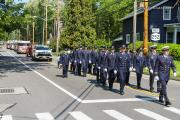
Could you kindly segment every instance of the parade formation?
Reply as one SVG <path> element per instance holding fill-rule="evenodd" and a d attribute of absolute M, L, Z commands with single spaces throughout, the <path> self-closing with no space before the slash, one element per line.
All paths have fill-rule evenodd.
<path fill-rule="evenodd" d="M 156 52 L 157 46 L 155 45 L 150 46 L 150 52 L 146 57 L 143 53 L 143 48 L 139 48 L 138 50 L 133 52 L 127 49 L 126 45 L 122 45 L 119 49 L 119 52 L 115 52 L 114 46 L 112 46 L 108 49 L 106 46 L 102 46 L 99 50 L 95 47 L 95 49 L 91 50 L 81 46 L 77 49 L 70 51 L 66 48 L 64 53 L 60 55 L 58 63 L 59 68 L 63 68 L 63 78 L 68 77 L 68 69 L 70 64 L 70 71 L 75 75 L 86 77 L 87 73 L 96 75 L 96 83 L 104 87 L 108 84 L 109 90 L 113 90 L 113 84 L 116 79 L 120 84 L 120 95 L 125 95 L 124 89 L 125 85 L 130 85 L 129 82 L 130 72 L 135 72 L 137 77 L 137 89 L 141 89 L 141 81 L 144 68 L 149 71 L 150 76 L 149 81 L 149 92 L 155 92 L 154 87 L 154 81 L 157 80 L 157 92 L 159 92 L 159 103 L 163 103 L 167 106 L 171 104 L 167 94 L 167 88 L 166 86 L 169 80 L 170 76 L 170 69 L 172 68 L 175 77 L 176 75 L 176 68 L 173 62 L 173 58 L 169 55 L 169 51 L 170 47 L 166 46 L 162 48 L 162 55 Z M 81 76 L 81 72 L 83 73 Z"/>

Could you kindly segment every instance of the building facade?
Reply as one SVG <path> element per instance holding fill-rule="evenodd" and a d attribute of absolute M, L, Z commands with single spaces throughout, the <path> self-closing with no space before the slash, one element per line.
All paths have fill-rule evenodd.
<path fill-rule="evenodd" d="M 149 8 L 149 32 L 148 37 L 150 42 L 151 40 L 151 36 L 153 27 L 154 28 L 159 28 L 160 38 L 159 43 L 171 43 L 180 44 L 180 0 L 162 0 L 162 1 L 150 7 Z M 123 18 L 123 43 L 126 44 L 130 44 L 133 40 L 133 13 L 130 13 L 130 14 Z M 137 29 L 136 35 L 136 39 L 140 41 L 143 41 L 144 35 L 144 11 L 142 8 L 137 10 L 137 26 L 136 31 Z"/>

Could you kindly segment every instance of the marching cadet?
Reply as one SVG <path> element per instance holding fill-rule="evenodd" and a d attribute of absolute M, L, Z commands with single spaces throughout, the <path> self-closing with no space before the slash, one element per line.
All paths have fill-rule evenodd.
<path fill-rule="evenodd" d="M 136 55 L 134 63 L 135 65 L 134 64 L 135 67 L 137 79 L 137 88 L 140 89 L 141 89 L 141 81 L 143 72 L 143 68 L 146 67 L 146 59 L 144 55 L 143 54 L 143 50 L 144 49 L 140 48 L 139 53 Z"/>
<path fill-rule="evenodd" d="M 150 92 L 153 92 L 154 90 L 153 83 L 154 85 L 154 73 L 153 72 L 155 71 L 155 67 L 156 61 L 158 57 L 158 54 L 156 50 L 157 49 L 157 45 L 152 45 L 151 47 L 150 45 L 150 50 L 151 50 L 150 54 L 148 56 L 148 64 L 150 76 L 150 85 L 149 83 L 150 87 Z"/>
<path fill-rule="evenodd" d="M 162 50 L 163 54 L 158 56 L 158 57 L 156 61 L 155 70 L 155 79 L 160 81 L 161 85 L 161 89 L 159 97 L 159 102 L 164 103 L 163 99 L 164 97 L 165 102 L 165 106 L 171 105 L 171 103 L 168 97 L 167 92 L 167 87 L 166 87 L 170 77 L 170 68 L 172 68 L 174 75 L 175 78 L 176 76 L 176 68 L 173 62 L 173 58 L 170 56 L 169 55 L 169 46 L 166 46 L 162 48 Z"/>
<path fill-rule="evenodd" d="M 87 55 L 88 61 L 87 59 L 88 64 L 87 62 L 88 66 L 88 73 L 91 74 L 92 74 L 92 70 L 93 60 L 93 50 L 90 50 L 89 48 L 88 53 L 88 57 Z"/>
<path fill-rule="evenodd" d="M 104 88 L 106 86 L 106 82 L 108 73 L 107 66 L 107 57 L 108 51 L 106 46 L 103 46 L 104 50 L 102 52 L 99 57 L 100 57 L 101 63 L 100 62 L 101 66 L 101 72 L 100 77 L 102 85 Z"/>
<path fill-rule="evenodd" d="M 62 71 L 63 75 L 63 78 L 68 77 L 68 73 L 67 75 L 68 71 L 69 64 L 70 58 L 70 57 L 68 53 L 68 49 L 66 48 L 64 53 L 61 55 L 59 59 L 61 59 L 59 61 L 60 65 L 59 63 L 59 68 L 63 68 L 63 73 Z"/>
<path fill-rule="evenodd" d="M 74 60 L 73 51 L 71 51 L 69 55 L 70 59 L 70 64 L 71 62 L 70 67 L 70 71 L 73 73 Z"/>
<path fill-rule="evenodd" d="M 114 81 L 116 77 L 116 74 L 118 73 L 114 73 L 115 67 L 115 61 L 116 59 L 115 50 L 114 46 L 111 47 L 111 51 L 112 52 L 108 53 L 107 58 L 107 65 L 109 77 L 108 79 L 109 85 L 109 90 L 112 90 Z"/>
<path fill-rule="evenodd" d="M 91 56 L 93 69 L 93 74 L 96 75 L 97 73 L 96 61 L 98 57 L 98 50 L 96 46 L 94 49 L 94 50 L 91 51 Z"/>
<path fill-rule="evenodd" d="M 101 64 L 101 57 L 100 57 L 103 51 L 103 50 L 102 46 L 100 49 L 96 54 L 95 62 L 96 72 L 96 76 L 97 84 L 100 84 L 100 78 Z"/>
<path fill-rule="evenodd" d="M 116 54 L 116 58 L 115 63 L 116 66 L 115 67 L 114 73 L 117 73 L 117 78 L 120 84 L 120 94 L 123 95 L 124 95 L 125 79 L 126 81 L 127 72 L 128 72 L 130 68 L 129 67 L 130 65 L 128 64 L 132 64 L 129 62 L 131 62 L 129 56 L 126 52 L 126 46 L 124 45 L 123 44 L 120 48 L 120 52 Z"/>
<path fill-rule="evenodd" d="M 84 50 L 82 52 L 82 67 L 83 73 L 83 77 L 86 77 L 87 73 L 88 59 L 88 53 L 89 53 L 86 46 L 85 48 L 84 46 Z"/>
<path fill-rule="evenodd" d="M 127 53 L 129 56 L 130 60 L 132 64 L 132 65 L 128 66 L 130 67 L 133 66 L 133 54 L 129 49 L 127 52 Z M 129 85 L 129 81 L 130 73 L 132 71 L 132 67 L 131 70 L 128 71 L 127 73 L 126 80 L 126 85 Z"/>
<path fill-rule="evenodd" d="M 80 47 L 76 54 L 77 54 L 77 72 L 79 76 L 81 76 L 81 72 L 83 59 L 83 50 L 81 45 Z"/>

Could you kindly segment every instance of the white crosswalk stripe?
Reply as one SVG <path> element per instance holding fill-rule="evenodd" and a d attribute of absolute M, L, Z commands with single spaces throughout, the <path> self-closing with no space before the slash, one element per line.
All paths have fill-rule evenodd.
<path fill-rule="evenodd" d="M 0 120 L 13 120 L 12 116 L 10 115 L 4 115 L 6 116 L 2 116 L 2 118 Z"/>
<path fill-rule="evenodd" d="M 155 120 L 172 120 L 165 117 L 151 111 L 144 109 L 133 109 L 136 111 L 142 114 L 151 118 Z"/>
<path fill-rule="evenodd" d="M 48 112 L 46 113 L 37 113 L 35 114 L 38 119 L 39 120 L 54 120 L 53 116 L 49 113 Z"/>
<path fill-rule="evenodd" d="M 103 110 L 105 113 L 114 118 L 118 120 L 134 120 L 121 113 L 114 110 Z"/>
<path fill-rule="evenodd" d="M 76 112 L 70 112 L 71 116 L 77 120 L 94 120 L 83 113 L 79 111 L 74 111 Z"/>
<path fill-rule="evenodd" d="M 175 113 L 180 115 L 180 109 L 179 109 L 172 107 L 168 107 L 164 108 L 164 109 Z"/>

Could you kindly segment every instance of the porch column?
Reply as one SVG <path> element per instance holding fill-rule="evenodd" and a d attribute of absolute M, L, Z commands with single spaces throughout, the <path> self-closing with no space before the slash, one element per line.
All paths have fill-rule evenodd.
<path fill-rule="evenodd" d="M 173 43 L 175 43 L 176 45 L 177 41 L 177 27 L 175 27 L 174 30 L 174 36 Z"/>
<path fill-rule="evenodd" d="M 168 37 L 168 32 L 166 30 L 166 43 L 167 45 Z"/>

